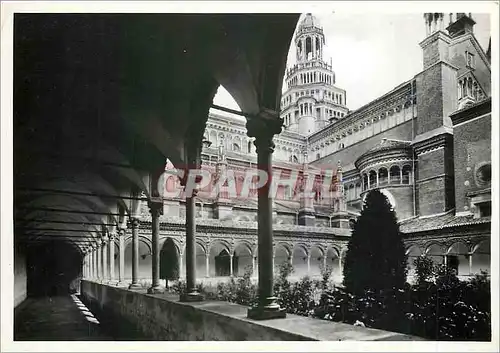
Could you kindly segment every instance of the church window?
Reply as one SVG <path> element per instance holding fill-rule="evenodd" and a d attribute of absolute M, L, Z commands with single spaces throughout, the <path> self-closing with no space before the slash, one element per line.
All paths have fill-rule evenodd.
<path fill-rule="evenodd" d="M 475 65 L 474 54 L 470 53 L 471 52 L 466 51 L 466 63 L 467 67 L 471 68 L 475 68 Z"/>
<path fill-rule="evenodd" d="M 247 152 L 250 153 L 251 153 L 251 149 L 252 143 L 250 140 L 247 145 Z"/>
<path fill-rule="evenodd" d="M 402 183 L 405 184 L 410 184 L 411 167 L 408 165 L 404 165 L 402 171 Z"/>
<path fill-rule="evenodd" d="M 233 151 L 239 152 L 240 150 L 240 146 L 236 143 L 234 143 L 233 146 Z"/>
<path fill-rule="evenodd" d="M 379 176 L 379 183 L 380 185 L 384 185 L 388 183 L 388 173 L 386 168 L 380 168 L 378 172 Z"/>
<path fill-rule="evenodd" d="M 390 169 L 390 183 L 399 184 L 401 183 L 401 174 L 399 166 L 392 166 Z"/>

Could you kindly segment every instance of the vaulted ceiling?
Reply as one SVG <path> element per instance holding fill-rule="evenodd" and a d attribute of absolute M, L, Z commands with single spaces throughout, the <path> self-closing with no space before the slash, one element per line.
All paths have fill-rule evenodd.
<path fill-rule="evenodd" d="M 75 244 L 83 253 L 100 235 L 103 227 L 111 227 L 133 212 L 139 198 L 150 196 L 154 177 L 164 169 L 166 157 L 181 168 L 186 160 L 186 145 L 200 145 L 210 106 L 219 84 L 223 84 L 246 114 L 257 114 L 264 108 L 278 111 L 287 54 L 299 14 L 199 14 L 16 14 L 14 21 L 14 182 L 15 238 L 29 243 L 59 240 Z"/>

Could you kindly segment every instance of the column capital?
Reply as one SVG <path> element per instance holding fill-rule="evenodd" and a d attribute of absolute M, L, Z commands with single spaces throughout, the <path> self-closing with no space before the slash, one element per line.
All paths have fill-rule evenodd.
<path fill-rule="evenodd" d="M 163 201 L 162 201 L 151 199 L 148 203 L 148 205 L 150 209 L 150 213 L 151 213 L 153 217 L 158 217 L 162 215 L 163 215 Z"/>
<path fill-rule="evenodd" d="M 121 227 L 117 228 L 117 233 L 119 237 L 125 236 L 126 232 L 126 228 L 124 227 Z"/>
<path fill-rule="evenodd" d="M 130 222 L 133 227 L 138 227 L 140 223 L 140 222 L 139 218 L 135 217 L 130 217 Z"/>
<path fill-rule="evenodd" d="M 248 119 L 246 125 L 248 137 L 255 137 L 254 143 L 258 151 L 264 149 L 274 150 L 274 144 L 272 140 L 275 135 L 281 133 L 283 125 L 283 119 L 279 118 L 279 113 L 265 109 L 256 116 Z"/>

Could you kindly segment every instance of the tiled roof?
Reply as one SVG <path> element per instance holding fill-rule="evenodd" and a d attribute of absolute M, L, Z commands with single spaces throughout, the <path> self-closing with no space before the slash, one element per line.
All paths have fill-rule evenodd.
<path fill-rule="evenodd" d="M 436 230 L 447 228 L 479 224 L 491 223 L 491 217 L 474 218 L 474 215 L 461 216 L 457 216 L 452 213 L 449 213 L 432 217 L 420 218 L 414 218 L 400 222 L 400 231 L 404 233 L 412 233 Z"/>
<path fill-rule="evenodd" d="M 394 149 L 400 149 L 398 148 L 404 149 L 410 147 L 410 142 L 402 141 L 387 139 L 382 139 L 380 143 L 376 145 L 362 155 L 369 154 Z"/>

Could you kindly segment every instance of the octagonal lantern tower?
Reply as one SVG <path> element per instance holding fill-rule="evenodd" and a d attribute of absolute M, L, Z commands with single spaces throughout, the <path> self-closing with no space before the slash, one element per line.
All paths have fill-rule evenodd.
<path fill-rule="evenodd" d="M 308 13 L 298 27 L 294 39 L 296 50 L 296 64 L 287 69 L 285 79 L 287 90 L 282 94 L 281 105 L 281 113 L 286 129 L 305 135 L 311 134 L 321 129 L 330 123 L 343 118 L 348 112 L 346 105 L 346 91 L 336 86 L 335 74 L 331 65 L 324 61 L 325 36 L 318 20 L 312 14 Z"/>

